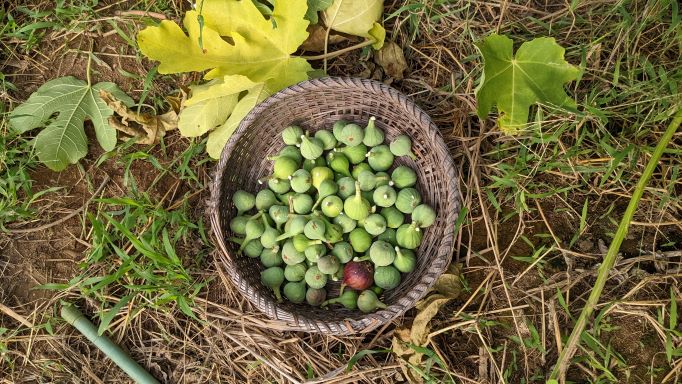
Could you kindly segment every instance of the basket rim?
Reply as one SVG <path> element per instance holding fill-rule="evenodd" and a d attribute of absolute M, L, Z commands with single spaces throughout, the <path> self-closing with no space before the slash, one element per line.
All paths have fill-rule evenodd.
<path fill-rule="evenodd" d="M 208 207 L 208 213 L 211 223 L 212 237 L 216 247 L 216 259 L 228 275 L 233 285 L 280 330 L 315 332 L 337 335 L 347 335 L 368 332 L 402 315 L 426 295 L 437 279 L 447 268 L 454 250 L 454 231 L 461 204 L 454 163 L 437 126 L 425 112 L 406 96 L 394 88 L 374 80 L 349 77 L 325 77 L 304 81 L 280 90 L 257 105 L 245 116 L 222 150 L 210 188 L 211 195 Z M 271 105 L 299 93 L 318 89 L 341 88 L 345 87 L 359 88 L 389 98 L 402 105 L 421 122 L 423 127 L 432 139 L 431 146 L 440 147 L 440 152 L 447 155 L 438 157 L 441 163 L 437 165 L 444 174 L 446 183 L 442 188 L 447 188 L 447 195 L 452 196 L 452 200 L 444 204 L 447 208 L 443 237 L 432 260 L 412 290 L 404 292 L 398 301 L 384 309 L 366 314 L 356 319 L 337 319 L 333 321 L 310 319 L 287 310 L 270 299 L 271 304 L 254 298 L 254 288 L 244 279 L 238 279 L 240 273 L 228 250 L 220 223 L 223 176 L 234 148 L 256 118 Z M 266 304 L 274 305 L 275 317 L 271 316 L 265 309 Z M 408 305 L 402 304 L 403 298 L 407 298 Z M 282 318 L 291 318 L 295 321 L 287 321 Z M 436 276 L 427 281 L 427 276 Z"/>

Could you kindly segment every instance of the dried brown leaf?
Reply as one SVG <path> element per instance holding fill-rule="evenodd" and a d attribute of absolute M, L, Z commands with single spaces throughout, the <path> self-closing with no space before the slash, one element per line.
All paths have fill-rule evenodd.
<path fill-rule="evenodd" d="M 393 42 L 386 42 L 382 48 L 374 54 L 374 61 L 382 67 L 388 76 L 395 80 L 400 80 L 404 78 L 404 72 L 407 68 L 407 64 L 401 47 Z"/>

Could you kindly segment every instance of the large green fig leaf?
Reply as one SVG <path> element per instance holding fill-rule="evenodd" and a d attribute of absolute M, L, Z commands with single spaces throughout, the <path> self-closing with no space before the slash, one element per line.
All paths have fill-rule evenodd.
<path fill-rule="evenodd" d="M 499 112 L 498 125 L 504 133 L 515 134 L 527 124 L 530 107 L 536 103 L 545 103 L 566 108 L 575 108 L 575 102 L 565 93 L 564 84 L 577 79 L 580 70 L 564 60 L 564 48 L 558 45 L 553 38 L 538 38 L 522 44 L 513 57 L 513 41 L 505 36 L 493 34 L 476 44 L 484 59 L 483 75 L 476 90 L 476 95 L 478 104 L 477 113 L 480 118 L 486 118 L 495 103 Z"/>
<path fill-rule="evenodd" d="M 376 49 L 380 49 L 383 45 L 385 37 L 385 29 L 378 23 L 383 11 L 383 0 L 335 0 L 323 13 L 325 25 L 336 31 L 353 35 L 372 38 L 377 41 L 372 45 Z"/>
<path fill-rule="evenodd" d="M 87 153 L 87 139 L 83 126 L 86 119 L 91 120 L 94 126 L 97 139 L 104 150 L 109 151 L 115 147 L 117 134 L 115 128 L 111 127 L 106 119 L 114 113 L 99 96 L 99 90 L 105 90 L 130 107 L 134 101 L 114 84 L 109 82 L 98 83 L 92 86 L 81 80 L 70 76 L 55 79 L 47 82 L 31 95 L 27 101 L 16 108 L 9 115 L 10 127 L 21 133 L 40 127 L 45 127 L 35 138 L 35 147 L 39 160 L 54 171 L 60 171 L 84 157 Z"/>

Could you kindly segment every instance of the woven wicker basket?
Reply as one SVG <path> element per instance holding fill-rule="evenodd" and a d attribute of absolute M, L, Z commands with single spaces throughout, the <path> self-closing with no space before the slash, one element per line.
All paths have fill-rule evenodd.
<path fill-rule="evenodd" d="M 212 227 L 218 247 L 219 263 L 237 288 L 254 305 L 278 324 L 276 328 L 339 335 L 367 332 L 400 316 L 422 298 L 447 266 L 453 253 L 455 224 L 460 205 L 453 161 L 436 127 L 424 112 L 399 92 L 379 82 L 350 78 L 323 78 L 300 83 L 280 91 L 257 106 L 245 117 L 223 150 L 212 186 L 210 213 Z M 272 162 L 264 159 L 275 154 L 284 146 L 280 133 L 289 124 L 297 124 L 308 130 L 329 129 L 336 120 L 343 119 L 365 125 L 371 115 L 377 117 L 376 125 L 384 130 L 388 141 L 403 133 L 412 137 L 416 162 L 404 156 L 396 159 L 396 164 L 405 164 L 417 171 L 419 190 L 425 202 L 433 206 L 438 214 L 435 224 L 425 230 L 422 246 L 417 250 L 417 266 L 414 271 L 404 276 L 400 286 L 384 293 L 383 300 L 389 308 L 369 314 L 333 307 L 326 309 L 275 301 L 273 293 L 260 283 L 260 272 L 263 268 L 258 261 L 237 254 L 235 245 L 226 240 L 231 236 L 229 223 L 236 211 L 231 202 L 232 195 L 237 188 L 255 192 L 263 188 L 256 180 L 272 173 Z"/>

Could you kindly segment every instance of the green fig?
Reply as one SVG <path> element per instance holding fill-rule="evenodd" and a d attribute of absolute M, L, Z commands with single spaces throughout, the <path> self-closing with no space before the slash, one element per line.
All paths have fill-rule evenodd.
<path fill-rule="evenodd" d="M 354 166 L 352 170 L 351 175 L 354 179 L 359 180 L 361 174 L 366 171 L 373 174 L 373 171 L 369 164 L 365 162 L 363 162 Z"/>
<path fill-rule="evenodd" d="M 336 182 L 332 179 L 327 179 L 320 183 L 318 190 L 318 198 L 312 207 L 313 211 L 325 197 L 335 195 L 338 191 L 338 186 Z"/>
<path fill-rule="evenodd" d="M 346 145 L 352 147 L 361 144 L 364 138 L 364 131 L 358 124 L 351 123 L 344 126 L 341 132 L 341 136 L 340 141 Z"/>
<path fill-rule="evenodd" d="M 351 163 L 352 164 L 357 164 L 361 163 L 365 161 L 368 148 L 364 144 L 360 143 L 359 145 L 353 146 L 347 146 L 342 148 L 342 151 Z"/>
<path fill-rule="evenodd" d="M 235 216 L 230 222 L 230 228 L 233 233 L 240 235 L 245 235 L 245 228 L 246 224 L 249 219 L 248 217 L 244 216 Z"/>
<path fill-rule="evenodd" d="M 332 220 L 334 223 L 340 225 L 342 228 L 343 233 L 349 233 L 354 229 L 355 229 L 357 225 L 357 221 L 354 220 L 350 218 L 342 212 Z"/>
<path fill-rule="evenodd" d="M 306 290 L 306 286 L 305 282 L 301 281 L 302 282 L 288 282 L 284 287 L 283 292 L 286 298 L 291 302 L 297 304 L 303 303 L 305 300 Z"/>
<path fill-rule="evenodd" d="M 377 206 L 384 207 L 388 207 L 393 206 L 397 198 L 397 194 L 394 188 L 388 185 L 384 185 L 376 188 L 373 193 L 373 198 L 374 202 Z"/>
<path fill-rule="evenodd" d="M 296 161 L 296 163 L 300 165 L 302 163 L 303 159 L 299 149 L 296 146 L 292 145 L 287 145 L 279 152 L 278 156 L 283 156 L 288 157 Z"/>
<path fill-rule="evenodd" d="M 390 144 L 390 149 L 393 155 L 398 156 L 408 156 L 414 160 L 416 160 L 416 156 L 411 151 L 412 144 L 411 140 L 408 136 L 403 134 L 395 138 Z"/>
<path fill-rule="evenodd" d="M 385 171 L 389 169 L 393 164 L 394 156 L 391 152 L 388 146 L 384 145 L 379 145 L 374 147 L 368 152 L 367 156 L 367 160 L 372 169 L 376 171 Z"/>
<path fill-rule="evenodd" d="M 392 289 L 398 286 L 401 280 L 400 273 L 395 267 L 388 265 L 390 266 L 380 266 L 375 268 L 374 277 L 374 283 L 379 287 L 388 290 Z"/>
<path fill-rule="evenodd" d="M 276 246 L 278 241 L 277 238 L 281 235 L 280 231 L 272 227 L 268 223 L 267 216 L 263 215 L 262 217 L 264 225 L 264 230 L 260 238 L 261 245 L 265 248 L 272 248 Z"/>
<path fill-rule="evenodd" d="M 375 236 L 379 236 L 387 229 L 386 222 L 385 218 L 378 213 L 371 214 L 364 220 L 363 227 L 370 235 Z"/>
<path fill-rule="evenodd" d="M 390 228 L 396 229 L 404 223 L 404 214 L 397 209 L 393 206 L 389 207 L 381 208 L 381 215 L 386 219 L 387 227 Z"/>
<path fill-rule="evenodd" d="M 396 235 L 396 239 L 399 246 L 403 248 L 410 249 L 415 249 L 419 247 L 422 241 L 423 233 L 415 221 L 411 224 L 404 224 L 400 226 L 397 230 Z"/>
<path fill-rule="evenodd" d="M 279 266 L 283 264 L 282 258 L 279 252 L 279 247 L 273 248 L 265 248 L 261 251 L 260 258 L 261 263 L 267 268 L 275 266 Z"/>
<path fill-rule="evenodd" d="M 344 264 L 352 260 L 354 253 L 352 246 L 348 242 L 342 241 L 335 244 L 331 252 L 332 255 L 336 256 L 340 263 Z"/>
<path fill-rule="evenodd" d="M 375 124 L 376 118 L 373 116 L 370 118 L 365 130 L 363 142 L 366 146 L 371 147 L 379 145 L 384 142 L 384 132 L 379 128 Z"/>
<path fill-rule="evenodd" d="M 343 305 L 346 309 L 357 309 L 357 303 L 358 295 L 356 291 L 350 290 L 345 290 L 339 297 L 325 301 L 321 306 L 325 307 L 331 304 L 339 304 Z"/>
<path fill-rule="evenodd" d="M 370 213 L 370 209 L 371 207 L 368 201 L 364 198 L 362 196 L 359 182 L 356 181 L 355 186 L 356 191 L 355 195 L 347 198 L 344 203 L 344 213 L 350 218 L 354 220 L 361 220 L 367 217 Z"/>
<path fill-rule="evenodd" d="M 318 191 L 323 181 L 328 180 L 334 180 L 334 173 L 330 168 L 322 166 L 318 166 L 311 170 L 312 180 L 312 184 Z"/>
<path fill-rule="evenodd" d="M 252 209 L 255 205 L 255 196 L 248 192 L 241 190 L 236 190 L 232 197 L 232 200 L 237 210 L 237 215 L 241 215 L 246 212 Z"/>
<path fill-rule="evenodd" d="M 313 240 L 309 239 L 303 234 L 299 234 L 294 236 L 293 236 L 292 240 L 295 248 L 298 252 L 304 252 L 307 247 L 318 244 L 322 244 L 322 240 Z"/>
<path fill-rule="evenodd" d="M 323 129 L 316 131 L 314 137 L 317 139 L 323 144 L 323 150 L 331 150 L 336 147 L 337 143 L 337 139 L 335 137 L 332 132 Z"/>
<path fill-rule="evenodd" d="M 345 199 L 355 194 L 355 180 L 350 177 L 343 177 L 337 181 L 338 189 L 338 195 L 341 199 Z"/>
<path fill-rule="evenodd" d="M 352 176 L 349 170 L 350 162 L 346 156 L 342 152 L 331 151 L 327 156 L 327 162 L 330 168 L 336 172 L 344 176 Z"/>
<path fill-rule="evenodd" d="M 267 210 L 273 205 L 277 204 L 277 198 L 274 193 L 274 192 L 269 189 L 263 189 L 257 193 L 255 199 L 255 203 L 256 209 L 260 211 L 263 210 Z"/>
<path fill-rule="evenodd" d="M 342 240 L 344 232 L 343 231 L 343 227 L 340 225 L 327 222 L 324 237 L 324 241 L 330 244 L 336 243 Z"/>
<path fill-rule="evenodd" d="M 340 197 L 336 196 L 326 196 L 322 201 L 320 206 L 322 211 L 324 215 L 328 217 L 333 218 L 339 215 L 343 209 L 343 202 Z"/>
<path fill-rule="evenodd" d="M 274 205 L 269 208 L 268 213 L 273 220 L 276 224 L 278 229 L 281 228 L 282 224 L 286 223 L 289 213 L 289 208 L 285 206 L 281 205 Z"/>
<path fill-rule="evenodd" d="M 321 244 L 316 244 L 310 246 L 305 249 L 304 253 L 307 260 L 311 263 L 317 263 L 320 258 L 324 255 L 326 251 L 326 247 Z"/>
<path fill-rule="evenodd" d="M 284 272 L 285 280 L 293 282 L 301 281 L 304 279 L 307 268 L 306 264 L 304 262 L 296 264 L 290 265 L 286 265 Z"/>
<path fill-rule="evenodd" d="M 305 261 L 306 257 L 304 253 L 296 248 L 292 239 L 286 241 L 282 247 L 282 259 L 285 264 L 290 265 L 297 264 Z"/>
<path fill-rule="evenodd" d="M 273 290 L 278 302 L 282 301 L 280 290 L 281 285 L 284 281 L 284 272 L 282 268 L 278 267 L 271 267 L 266 269 L 261 272 L 261 280 L 264 285 L 269 288 Z"/>
<path fill-rule="evenodd" d="M 306 294 L 306 301 L 309 305 L 314 306 L 320 306 L 326 299 L 326 290 L 322 288 L 318 289 L 314 288 L 308 288 Z"/>
<path fill-rule="evenodd" d="M 273 174 L 273 178 L 283 179 L 287 179 L 291 175 L 299 168 L 299 164 L 293 159 L 289 157 L 285 156 L 280 156 L 274 159 Z"/>
<path fill-rule="evenodd" d="M 292 125 L 285 128 L 282 132 L 282 137 L 285 144 L 293 146 L 299 144 L 301 135 L 304 135 L 303 129 L 297 126 Z"/>
<path fill-rule="evenodd" d="M 417 223 L 418 227 L 425 228 L 431 226 L 435 222 L 436 218 L 436 213 L 433 208 L 426 204 L 422 204 L 416 207 L 415 207 L 411 214 L 412 220 Z"/>
<path fill-rule="evenodd" d="M 358 295 L 357 305 L 358 309 L 365 313 L 369 313 L 373 312 L 377 309 L 381 308 L 382 309 L 386 308 L 387 306 L 379 300 L 375 292 L 371 290 L 365 290 Z"/>
<path fill-rule="evenodd" d="M 344 127 L 348 124 L 348 122 L 343 120 L 338 120 L 338 121 L 334 123 L 332 130 L 334 137 L 338 140 L 336 141 L 340 141 L 342 136 L 342 131 Z"/>
<path fill-rule="evenodd" d="M 310 213 L 313 205 L 313 200 L 311 196 L 307 194 L 297 194 L 292 198 L 293 209 L 295 213 L 302 214 L 306 214 Z"/>
<path fill-rule="evenodd" d="M 317 266 L 312 266 L 306 271 L 305 278 L 305 282 L 309 287 L 319 289 L 323 288 L 327 282 L 327 275 L 321 272 Z"/>
<path fill-rule="evenodd" d="M 254 239 L 246 243 L 246 244 L 243 250 L 243 254 L 251 258 L 258 258 L 263 250 L 264 248 L 261 244 L 261 242 L 256 239 Z"/>
<path fill-rule="evenodd" d="M 416 257 L 415 253 L 411 250 L 407 249 L 402 249 L 397 246 L 395 247 L 396 255 L 395 259 L 393 262 L 393 266 L 399 271 L 403 273 L 407 273 L 411 272 L 415 269 L 416 265 Z"/>
<path fill-rule="evenodd" d="M 359 175 L 357 179 L 361 190 L 364 191 L 373 191 L 376 187 L 376 178 L 374 174 L 370 171 L 362 171 Z"/>
<path fill-rule="evenodd" d="M 416 189 L 412 188 L 404 188 L 398 192 L 395 204 L 396 208 L 403 213 L 412 213 L 417 206 L 421 204 L 421 197 L 419 193 Z"/>
<path fill-rule="evenodd" d="M 297 169 L 290 177 L 289 175 L 289 180 L 292 190 L 298 193 L 304 193 L 308 191 L 312 185 L 312 177 L 310 173 L 304 169 Z"/>
<path fill-rule="evenodd" d="M 399 165 L 401 166 L 396 167 L 391 174 L 391 178 L 396 188 L 404 188 L 411 187 L 415 185 L 417 180 L 417 176 L 415 171 L 408 167 L 403 165 Z"/>
<path fill-rule="evenodd" d="M 284 228 L 284 234 L 278 236 L 276 240 L 279 241 L 292 237 L 298 234 L 303 233 L 305 226 L 308 221 L 304 215 L 289 214 L 286 222 Z"/>
<path fill-rule="evenodd" d="M 326 229 L 325 223 L 321 219 L 315 218 L 311 218 L 305 226 L 304 231 L 305 236 L 309 239 L 316 240 L 320 240 L 324 239 L 325 227 Z"/>
<path fill-rule="evenodd" d="M 313 172 L 311 171 L 316 167 L 324 166 L 327 164 L 326 163 L 323 157 L 319 157 L 313 160 L 309 159 L 304 160 L 303 163 L 302 168 L 309 172 Z"/>
<path fill-rule="evenodd" d="M 328 275 L 332 275 L 336 273 L 340 267 L 340 263 L 336 256 L 332 255 L 328 255 L 321 257 L 318 261 L 317 265 L 320 271 L 321 272 Z"/>
<path fill-rule="evenodd" d="M 268 186 L 274 193 L 279 194 L 283 194 L 289 191 L 290 189 L 290 185 L 289 180 L 285 178 L 285 179 L 272 178 L 268 180 Z"/>
<path fill-rule="evenodd" d="M 396 230 L 392 228 L 386 228 L 386 230 L 378 236 L 377 235 L 377 240 L 381 240 L 389 243 L 393 245 L 397 245 L 396 232 Z"/>
<path fill-rule="evenodd" d="M 256 217 L 248 220 L 245 226 L 245 237 L 239 249 L 239 252 L 242 252 L 248 243 L 252 240 L 258 239 L 262 235 L 265 228 L 260 219 L 260 217 Z"/>
<path fill-rule="evenodd" d="M 310 160 L 314 160 L 322 156 L 324 148 L 324 144 L 319 140 L 315 138 L 310 138 L 304 135 L 301 135 L 301 141 L 300 145 L 301 155 L 306 159 Z"/>
<path fill-rule="evenodd" d="M 376 186 L 378 187 L 383 186 L 393 186 L 394 184 L 390 176 L 385 172 L 382 171 L 375 173 L 376 182 Z"/>
<path fill-rule="evenodd" d="M 392 264 L 395 258 L 396 254 L 394 249 L 392 245 L 386 242 L 382 241 L 377 241 L 372 244 L 369 250 L 369 256 L 371 260 L 377 267 L 382 266 L 387 266 Z"/>
<path fill-rule="evenodd" d="M 356 228 L 350 232 L 349 237 L 349 241 L 355 251 L 359 253 L 363 253 L 369 249 L 372 243 L 372 237 L 365 229 L 361 228 Z"/>

